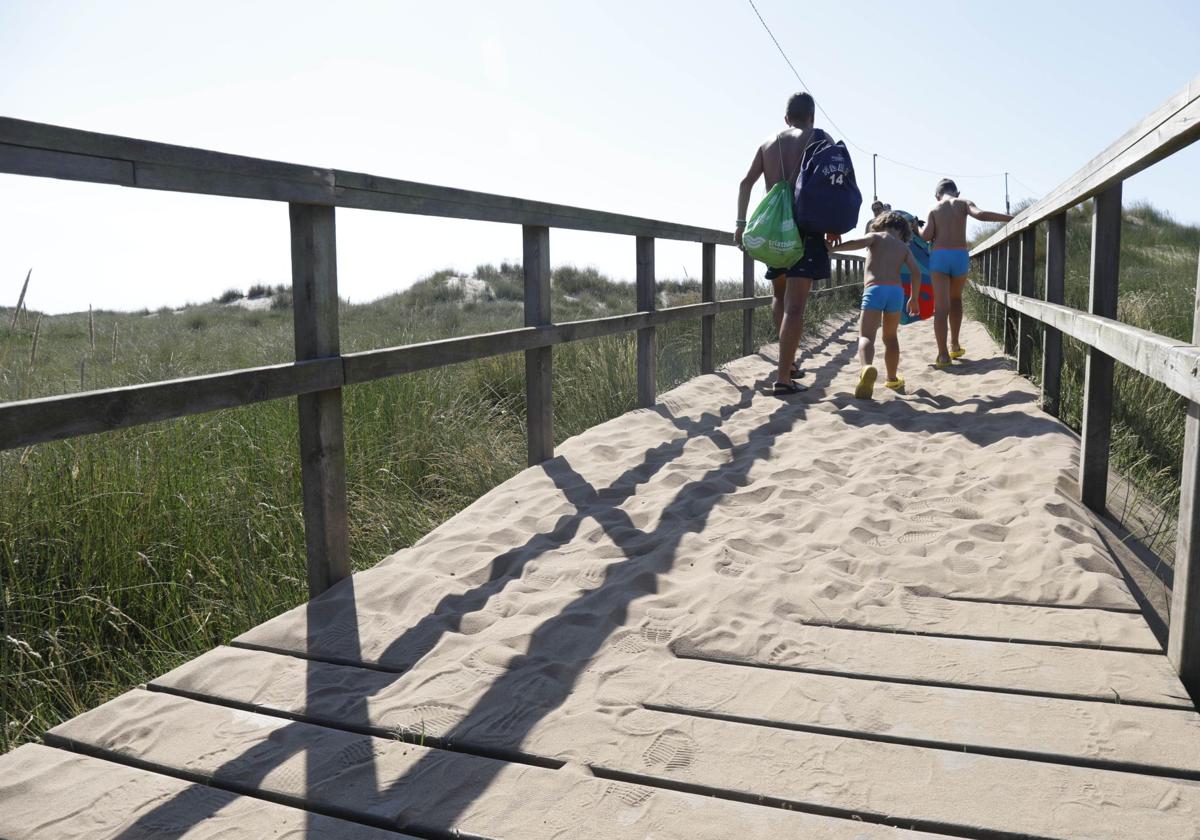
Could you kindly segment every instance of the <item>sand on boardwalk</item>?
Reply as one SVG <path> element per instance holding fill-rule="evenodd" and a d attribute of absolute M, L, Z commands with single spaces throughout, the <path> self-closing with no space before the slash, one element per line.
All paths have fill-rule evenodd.
<path fill-rule="evenodd" d="M 875 401 L 854 399 L 856 320 L 826 322 L 806 344 L 807 393 L 782 399 L 768 394 L 772 348 L 665 393 L 657 407 L 620 416 L 562 444 L 556 458 L 499 486 L 418 542 L 321 596 L 154 682 L 152 688 L 366 733 L 451 744 L 477 754 L 549 761 L 579 779 L 545 823 L 530 819 L 524 837 L 568 836 L 589 819 L 589 837 L 729 837 L 731 830 L 671 804 L 668 820 L 652 793 L 664 785 L 690 794 L 732 791 L 814 809 L 804 837 L 893 836 L 849 819 L 1044 837 L 1188 836 L 1200 818 L 1200 785 L 1153 773 L 1200 775 L 1200 726 L 1100 536 L 1069 492 L 1078 462 L 1078 438 L 1038 409 L 1036 390 L 1003 362 L 980 324 L 964 325 L 967 360 L 947 371 L 934 371 L 931 324 L 902 327 L 904 396 L 878 389 Z M 60 730 L 106 749 L 148 749 L 186 728 L 185 714 L 153 696 L 127 701 L 142 741 L 81 719 Z M 459 782 L 447 825 L 481 833 L 516 807 L 483 769 Z M 606 811 L 592 795 L 596 775 L 650 790 L 616 788 L 619 801 Z M 420 760 L 399 779 L 380 779 L 394 791 L 421 777 Z"/>

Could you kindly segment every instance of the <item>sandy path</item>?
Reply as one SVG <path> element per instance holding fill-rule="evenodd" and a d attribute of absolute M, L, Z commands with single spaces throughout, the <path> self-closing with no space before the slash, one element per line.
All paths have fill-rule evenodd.
<path fill-rule="evenodd" d="M 1035 837 L 1195 837 L 1200 813 L 1200 724 L 1088 515 L 1068 494 L 1078 459 L 1077 438 L 1037 409 L 1035 388 L 1011 372 L 980 325 L 966 324 L 964 342 L 979 356 L 949 371 L 933 371 L 930 324 L 902 329 L 909 394 L 855 400 L 854 324 L 828 325 L 809 345 L 809 393 L 781 400 L 763 393 L 770 360 L 749 357 L 664 395 L 659 407 L 618 418 L 564 443 L 554 461 L 516 476 L 403 552 L 152 684 L 54 730 L 59 740 L 253 788 L 259 784 L 284 801 L 373 814 L 397 827 L 437 825 L 483 836 L 728 837 L 758 819 L 748 836 L 891 837 L 890 825 L 971 836 L 1003 831 Z M 308 776 L 275 770 L 296 760 L 288 739 L 310 743 Z"/>

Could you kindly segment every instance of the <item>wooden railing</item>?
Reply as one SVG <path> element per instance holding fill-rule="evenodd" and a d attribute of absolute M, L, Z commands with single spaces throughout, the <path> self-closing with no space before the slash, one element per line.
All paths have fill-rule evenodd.
<path fill-rule="evenodd" d="M 1007 353 L 1015 355 L 1019 373 L 1031 374 L 1034 345 L 1034 322 L 1042 323 L 1042 389 L 1044 409 L 1058 417 L 1061 406 L 1062 335 L 1068 335 L 1087 345 L 1079 482 L 1082 501 L 1094 510 L 1104 511 L 1107 493 L 1115 360 L 1161 383 L 1188 400 L 1177 543 L 1169 627 L 1168 656 L 1194 699 L 1200 700 L 1200 345 L 1200 281 L 1191 345 L 1117 322 L 1123 181 L 1200 138 L 1200 76 L 1043 199 L 1034 204 L 971 251 L 977 279 L 973 287 L 1004 307 L 1004 345 Z M 1066 259 L 1066 210 L 1093 198 L 1089 312 L 1063 306 Z M 1034 259 L 1036 228 L 1045 223 L 1045 300 L 1035 298 Z"/>
<path fill-rule="evenodd" d="M 349 574 L 347 513 L 341 389 L 347 385 L 513 352 L 525 352 L 529 464 L 553 458 L 552 346 L 626 332 L 637 332 L 637 400 L 646 408 L 656 402 L 656 328 L 681 319 L 701 318 L 700 365 L 703 374 L 714 371 L 714 319 L 718 313 L 743 312 L 742 350 L 753 354 L 752 310 L 772 303 L 770 296 L 755 296 L 754 262 L 743 255 L 742 298 L 716 300 L 716 245 L 733 246 L 732 233 L 624 215 L 353 173 L 277 162 L 0 118 L 0 172 L 162 190 L 287 202 L 290 215 L 295 362 L 140 385 L 0 404 L 0 450 L 292 396 L 297 396 L 309 590 L 315 595 Z M 523 230 L 524 328 L 347 354 L 339 350 L 335 207 L 345 207 L 516 224 Z M 562 324 L 551 319 L 550 227 L 635 236 L 637 312 Z M 655 239 L 699 242 L 702 250 L 701 303 L 660 309 L 656 308 Z M 817 297 L 862 283 L 863 258 L 837 254 L 834 278 L 812 293 Z"/>

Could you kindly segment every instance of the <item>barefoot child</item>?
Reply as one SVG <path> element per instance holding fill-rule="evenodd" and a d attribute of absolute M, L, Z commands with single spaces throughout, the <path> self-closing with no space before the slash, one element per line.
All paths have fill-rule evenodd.
<path fill-rule="evenodd" d="M 863 367 L 854 395 L 859 398 L 871 398 L 878 369 L 873 365 L 876 334 L 882 324 L 887 378 L 884 386 L 898 393 L 903 393 L 904 381 L 898 373 L 900 351 L 897 332 L 905 302 L 905 297 L 900 277 L 901 266 L 908 265 L 913 277 L 920 277 L 921 271 L 908 245 L 911 234 L 911 223 L 898 212 L 888 210 L 871 223 L 871 232 L 862 238 L 841 242 L 833 247 L 833 251 L 847 251 L 867 248 L 864 289 L 861 306 L 859 353 Z M 915 294 L 907 300 L 908 312 L 915 317 L 919 312 L 919 299 Z M 912 288 L 919 290 L 919 283 Z"/>
<path fill-rule="evenodd" d="M 934 192 L 938 203 L 930 212 L 923 233 L 923 238 L 931 243 L 930 271 L 934 294 L 934 330 L 938 348 L 938 354 L 935 365 L 940 368 L 950 365 L 952 360 L 965 355 L 959 340 L 963 315 L 962 298 L 969 266 L 969 250 L 966 240 L 967 216 L 983 221 L 1008 222 L 1013 216 L 1003 213 L 980 210 L 973 202 L 961 198 L 953 180 L 941 179 Z M 947 324 L 950 332 L 950 346 L 947 348 Z"/>

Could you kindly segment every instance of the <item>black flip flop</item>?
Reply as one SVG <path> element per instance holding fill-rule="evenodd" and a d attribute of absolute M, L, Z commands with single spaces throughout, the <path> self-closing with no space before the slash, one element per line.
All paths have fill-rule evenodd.
<path fill-rule="evenodd" d="M 805 371 L 797 365 L 793 365 L 791 372 L 791 378 L 794 379 L 802 377 L 805 375 Z"/>
<path fill-rule="evenodd" d="M 786 383 L 777 381 L 773 386 L 773 396 L 788 396 L 804 392 L 808 390 L 808 386 L 794 381 Z"/>

